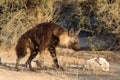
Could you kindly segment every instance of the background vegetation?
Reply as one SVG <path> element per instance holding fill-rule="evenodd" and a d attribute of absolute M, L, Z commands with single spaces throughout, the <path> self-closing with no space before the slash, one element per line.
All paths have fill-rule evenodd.
<path fill-rule="evenodd" d="M 44 22 L 50 22 L 48 21 L 54 22 L 68 29 L 73 28 L 76 30 L 79 28 L 81 28 L 82 29 L 81 34 L 83 33 L 87 33 L 88 41 L 92 42 L 90 43 L 94 42 L 93 37 L 100 38 L 101 38 L 106 41 L 110 45 L 106 46 L 108 47 L 102 48 L 100 46 L 97 47 L 92 45 L 90 46 L 92 50 L 107 50 L 105 49 L 114 50 L 120 50 L 120 0 L 0 0 L 0 48 L 7 48 L 14 47 L 16 44 L 18 38 L 26 31 L 30 29 L 36 25 L 36 24 Z M 95 42 L 99 45 L 99 41 L 97 41 Z M 92 39 L 90 38 L 89 40 L 89 37 L 92 37 Z M 109 38 L 107 37 L 108 35 L 109 37 Z"/>

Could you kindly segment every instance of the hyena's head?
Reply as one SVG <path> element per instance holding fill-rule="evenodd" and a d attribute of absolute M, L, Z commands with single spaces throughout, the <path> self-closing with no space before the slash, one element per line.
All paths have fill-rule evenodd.
<path fill-rule="evenodd" d="M 75 50 L 79 50 L 80 48 L 80 43 L 78 35 L 80 31 L 80 29 L 75 33 L 73 29 L 72 29 L 67 32 L 63 32 L 60 37 L 60 45 L 66 47 L 71 48 Z"/>

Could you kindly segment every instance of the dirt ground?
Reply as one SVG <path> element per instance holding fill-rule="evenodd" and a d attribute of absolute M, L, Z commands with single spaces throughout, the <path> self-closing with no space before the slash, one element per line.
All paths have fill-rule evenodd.
<path fill-rule="evenodd" d="M 24 58 L 21 61 L 20 66 L 21 70 L 19 71 L 15 71 L 14 69 L 16 60 L 16 56 L 14 50 L 0 50 L 0 59 L 1 57 L 0 64 L 0 80 L 120 80 L 120 52 L 104 51 L 80 51 L 76 52 L 72 50 L 68 49 L 65 49 L 57 48 L 57 54 L 60 66 L 61 66 L 65 69 L 63 71 L 61 70 L 56 70 L 53 68 L 53 64 L 52 59 L 49 53 L 46 51 L 42 52 L 45 54 L 41 56 L 45 57 L 44 58 L 44 67 L 47 69 L 41 70 L 42 71 L 36 69 L 37 66 L 32 63 L 32 64 L 36 70 L 37 71 L 30 71 L 29 68 L 26 68 L 23 66 L 29 55 L 29 54 Z M 90 71 L 82 69 L 81 68 L 81 67 L 85 62 L 88 59 L 94 58 L 95 57 L 103 57 L 107 59 L 107 60 L 110 64 L 110 71 L 106 72 L 100 71 Z M 39 55 L 34 59 L 35 60 L 39 59 Z"/>

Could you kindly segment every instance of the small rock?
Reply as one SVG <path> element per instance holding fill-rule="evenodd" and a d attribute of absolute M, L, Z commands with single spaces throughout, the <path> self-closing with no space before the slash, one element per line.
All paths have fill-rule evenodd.
<path fill-rule="evenodd" d="M 98 58 L 94 58 L 87 60 L 85 64 L 84 63 L 84 68 L 88 70 L 94 70 L 94 71 L 98 70 L 105 71 L 109 71 L 109 62 L 106 62 L 108 61 L 104 58 L 100 57 Z"/>
<path fill-rule="evenodd" d="M 37 60 L 33 60 L 31 63 L 32 66 L 35 67 L 40 67 L 40 62 Z"/>

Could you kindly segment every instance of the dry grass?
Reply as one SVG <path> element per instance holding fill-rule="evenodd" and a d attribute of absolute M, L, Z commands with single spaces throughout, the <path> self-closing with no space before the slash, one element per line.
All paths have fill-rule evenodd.
<path fill-rule="evenodd" d="M 3 80 L 9 79 L 10 80 L 17 80 L 15 79 L 22 80 L 20 79 L 25 80 L 29 79 L 36 80 L 42 79 L 43 80 L 94 80 L 119 80 L 120 76 L 120 68 L 119 61 L 116 61 L 120 59 L 120 54 L 116 52 L 116 53 L 109 51 L 80 51 L 76 52 L 72 50 L 67 49 L 63 49 L 57 48 L 57 52 L 60 65 L 63 67 L 64 67 L 65 71 L 57 71 L 50 66 L 51 65 L 53 64 L 51 57 L 47 51 L 45 52 L 44 57 L 45 65 L 47 62 L 47 69 L 45 70 L 40 71 L 38 70 L 34 72 L 29 71 L 29 69 L 22 66 L 19 67 L 23 70 L 19 71 L 19 72 L 14 70 L 15 63 L 16 57 L 14 50 L 5 51 L 1 50 L 3 51 L 0 50 L 0 55 L 2 64 L 0 64 L 0 79 Z M 109 63 L 110 61 L 110 71 L 106 72 L 98 71 L 90 71 L 82 69 L 81 69 L 79 65 L 85 64 L 83 63 L 88 59 L 90 59 L 94 57 L 102 57 L 106 58 Z M 26 56 L 21 62 L 20 64 L 24 64 L 28 56 Z M 39 54 L 38 57 L 34 60 L 39 59 Z M 119 55 L 114 55 L 117 54 Z M 77 66 L 72 66 L 75 65 Z M 11 77 L 12 76 L 14 77 Z"/>
<path fill-rule="evenodd" d="M 4 48 L 6 47 L 11 48 L 9 47 L 14 47 L 18 38 L 25 32 L 31 28 L 35 26 L 33 25 L 43 22 L 50 21 L 52 18 L 53 14 L 52 10 L 53 12 L 53 4 L 55 1 L 53 0 L 49 1 L 44 0 L 38 1 L 40 0 L 35 1 L 27 0 L 29 1 L 25 0 L 7 0 L 3 1 L 5 0 L 0 0 L 1 1 L 0 5 L 1 9 L 0 11 L 2 14 L 0 16 L 0 26 L 2 29 L 0 32 L 0 43 L 1 41 L 0 45 L 3 49 L 4 46 Z"/>
<path fill-rule="evenodd" d="M 0 79 L 3 80 L 22 80 L 28 80 L 26 79 L 38 80 L 42 79 L 43 80 L 94 80 L 119 80 L 120 70 L 119 66 L 120 62 L 120 52 L 104 51 L 84 51 L 76 52 L 72 50 L 64 49 L 57 49 L 58 58 L 59 60 L 59 64 L 65 68 L 67 70 L 63 71 L 56 71 L 53 69 L 49 68 L 49 67 L 53 66 L 52 57 L 48 54 L 44 54 L 46 65 L 48 65 L 48 70 L 43 70 L 42 72 L 36 71 L 37 72 L 32 72 L 27 69 L 24 70 L 19 72 L 14 71 L 15 62 L 16 58 L 15 52 L 9 48 L 14 48 L 18 38 L 26 31 L 28 30 L 38 23 L 50 21 L 54 21 L 55 22 L 60 19 L 66 22 L 65 20 L 66 18 L 76 23 L 76 24 L 69 26 L 71 23 L 64 27 L 68 28 L 72 26 L 75 26 L 72 28 L 77 28 L 81 27 L 83 31 L 90 32 L 92 36 L 108 34 L 112 34 L 115 35 L 116 42 L 118 49 L 116 50 L 120 50 L 120 44 L 119 46 L 120 36 L 120 25 L 119 21 L 120 13 L 120 0 L 116 0 L 113 3 L 107 2 L 109 0 L 56 0 L 0 0 L 0 28 L 2 28 L 2 30 L 0 30 L 0 56 L 2 59 L 2 64 L 0 64 Z M 110 63 L 111 67 L 111 71 L 109 72 L 102 72 L 98 71 L 96 72 L 92 71 L 82 70 L 79 65 L 84 64 L 87 59 L 93 58 L 94 57 L 103 57 L 107 59 Z M 66 15 L 65 18 L 64 18 L 60 16 L 68 12 L 66 12 L 70 7 L 70 9 L 74 9 L 77 11 L 72 11 L 72 10 L 68 13 L 72 14 L 70 16 Z M 91 20 L 90 17 L 92 13 L 94 16 L 95 21 L 98 21 L 93 25 L 91 24 Z M 92 50 L 97 50 L 97 48 L 93 45 L 91 45 Z M 22 60 L 21 64 L 23 64 L 27 58 L 26 56 L 26 58 Z M 114 50 L 117 48 L 114 45 L 110 47 L 115 47 Z M 75 17 L 72 16 L 76 14 L 77 16 Z M 99 41 L 95 44 L 100 44 Z M 97 28 L 92 27 L 96 25 Z M 24 69 L 23 65 L 21 67 Z M 93 41 L 95 40 L 90 39 Z M 101 48 L 101 46 L 98 47 Z M 63 5 L 62 7 L 60 6 Z M 58 11 L 55 10 L 57 9 Z M 110 44 L 112 43 L 107 43 Z M 14 64 L 12 65 L 9 64 Z"/>
<path fill-rule="evenodd" d="M 119 0 L 115 0 L 115 2 L 111 3 L 107 1 L 103 0 L 67 0 L 69 1 L 63 0 L 49 0 L 51 1 L 45 0 L 34 0 L 36 1 L 28 0 L 0 0 L 0 27 L 2 27 L 2 31 L 0 31 L 0 45 L 5 46 L 7 47 L 8 45 L 13 46 L 15 46 L 18 37 L 36 24 L 38 23 L 51 21 L 55 22 L 58 21 L 58 22 L 63 20 L 63 24 L 65 23 L 68 25 L 64 26 L 69 29 L 71 27 L 75 28 L 75 30 L 79 28 L 79 27 L 82 28 L 82 31 L 88 32 L 93 36 L 103 35 L 107 34 L 111 34 L 115 35 L 115 39 L 119 41 L 120 35 L 119 37 L 120 31 L 119 19 L 120 15 L 120 9 L 119 11 L 120 2 Z M 66 14 L 68 9 L 71 11 L 69 13 L 72 15 L 68 15 Z M 95 24 L 91 19 L 91 15 L 92 15 L 95 21 Z M 68 19 L 72 22 L 69 23 L 66 23 Z M 119 46 L 118 42 L 116 42 L 117 46 Z M 60 15 L 65 15 L 65 18 L 63 18 L 63 16 Z M 76 16 L 74 18 L 74 15 L 78 15 Z"/>

